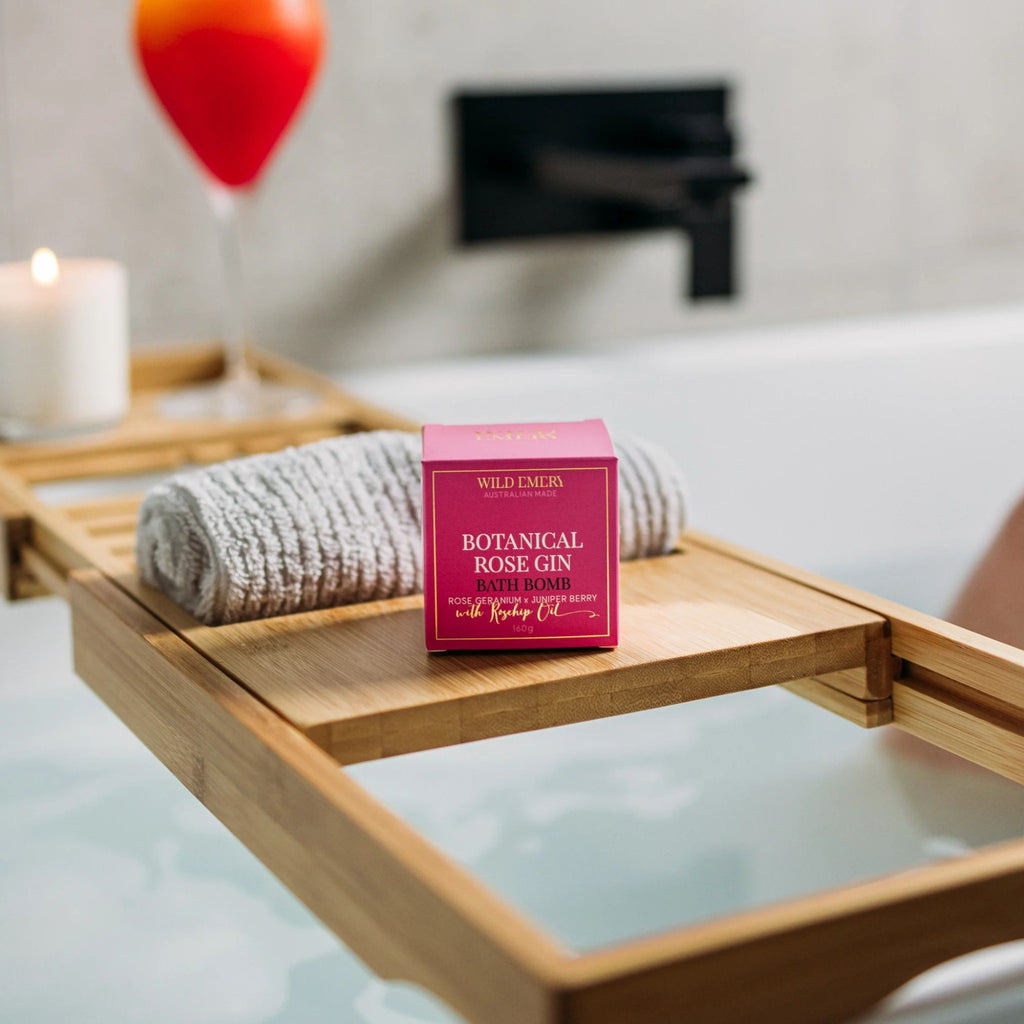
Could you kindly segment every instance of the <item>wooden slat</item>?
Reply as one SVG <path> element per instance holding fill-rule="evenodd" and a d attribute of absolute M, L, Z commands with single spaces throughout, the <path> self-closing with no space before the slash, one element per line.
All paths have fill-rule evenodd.
<path fill-rule="evenodd" d="M 831 687 L 861 700 L 878 700 L 891 696 L 893 678 L 899 663 L 897 659 L 889 655 L 890 643 L 887 630 L 886 635 L 871 642 L 878 645 L 878 651 L 868 651 L 867 665 L 863 668 L 843 670 L 820 676 L 821 681 Z"/>
<path fill-rule="evenodd" d="M 20 494 L 0 468 L 0 600 L 13 600 L 17 596 L 15 584 L 20 557 L 19 550 L 29 535 L 30 519 L 28 509 Z"/>
<path fill-rule="evenodd" d="M 392 428 L 416 429 L 408 420 L 343 394 L 326 379 L 281 359 L 257 357 L 261 371 L 266 377 L 307 387 L 321 395 L 321 405 L 302 417 L 238 422 L 166 420 L 156 410 L 161 391 L 214 377 L 223 363 L 217 346 L 194 346 L 162 351 L 144 351 L 133 356 L 134 406 L 124 422 L 111 430 L 63 440 L 0 445 L 0 542 L 0 596 L 13 598 L 19 546 L 27 542 L 63 576 L 72 569 L 94 565 L 112 573 L 124 573 L 132 564 L 131 519 L 137 508 L 138 496 L 83 503 L 61 509 L 46 506 L 33 494 L 32 485 L 46 482 L 175 470 L 187 464 L 214 461 L 332 436 L 356 429 Z M 119 544 L 98 543 L 119 533 L 125 537 Z"/>
<path fill-rule="evenodd" d="M 29 485 L 21 481 L 7 469 L 0 465 L 0 483 L 31 512 L 27 542 L 50 561 L 65 576 L 73 569 L 97 567 L 111 570 L 116 568 L 116 563 L 111 563 L 104 545 L 100 539 L 91 536 L 88 529 L 88 520 L 72 520 L 63 509 L 45 505 L 35 498 Z"/>
<path fill-rule="evenodd" d="M 68 589 L 67 576 L 45 556 L 29 545 L 25 545 L 20 551 L 22 568 L 47 592 L 55 594 L 67 600 L 68 596 Z"/>
<path fill-rule="evenodd" d="M 955 957 L 1024 936 L 1024 843 L 1017 841 L 964 858 L 890 876 L 867 883 L 669 933 L 581 957 L 568 966 L 575 991 L 568 995 L 565 1019 L 573 1024 L 669 1024 L 683 1019 L 701 1024 L 826 1024 L 853 1019 L 923 971 Z"/>
<path fill-rule="evenodd" d="M 13 575 L 13 600 L 26 600 L 49 596 L 52 592 L 40 583 L 21 566 L 16 566 Z"/>
<path fill-rule="evenodd" d="M 134 536 L 137 517 L 134 513 L 130 515 L 114 516 L 107 518 L 95 518 L 87 521 L 86 528 L 91 536 L 96 537 L 126 536 Z"/>
<path fill-rule="evenodd" d="M 889 724 L 893 721 L 893 701 L 891 697 L 874 700 L 862 700 L 824 684 L 819 677 L 783 683 L 785 688 L 822 708 L 840 716 L 863 728 L 874 728 Z"/>
<path fill-rule="evenodd" d="M 58 457 L 56 454 L 28 460 L 12 460 L 12 464 L 22 479 L 31 484 L 76 480 L 98 477 L 128 476 L 162 470 L 170 472 L 189 462 L 187 450 L 180 444 L 162 444 L 145 448 L 102 451 L 96 450 L 83 457 L 83 453 L 72 453 Z"/>
<path fill-rule="evenodd" d="M 944 680 L 930 674 L 927 679 L 909 676 L 894 683 L 893 707 L 896 726 L 939 747 L 998 773 L 1019 783 L 1024 783 L 1024 715 L 1018 709 L 991 698 L 983 704 L 973 698 L 973 693 L 952 680 Z"/>
<path fill-rule="evenodd" d="M 1016 843 L 965 858 L 575 957 L 553 944 L 361 790 L 306 738 L 247 693 L 107 579 L 87 572 L 71 581 L 77 670 L 183 782 L 319 916 L 379 974 L 423 984 L 476 1024 L 672 1024 L 681 1016 L 702 1024 L 821 1024 L 861 1013 L 914 975 L 947 959 L 992 944 L 1024 937 L 1024 844 Z"/>
<path fill-rule="evenodd" d="M 203 347 L 193 350 L 144 353 L 133 359 L 134 392 L 131 410 L 123 422 L 110 430 L 64 440 L 0 445 L 0 461 L 26 482 L 38 483 L 174 469 L 192 462 L 217 461 L 243 454 L 271 450 L 358 429 L 416 429 L 416 425 L 402 417 L 346 395 L 325 378 L 281 359 L 257 355 L 260 372 L 272 379 L 305 387 L 320 397 L 316 405 L 302 415 L 239 421 L 167 419 L 160 415 L 158 407 L 162 392 L 207 379 L 221 358 L 214 348 Z"/>
<path fill-rule="evenodd" d="M 820 675 L 815 677 L 824 685 L 860 700 L 868 699 L 868 692 L 867 673 L 865 669 L 850 669 Z"/>
<path fill-rule="evenodd" d="M 890 625 L 892 654 L 906 662 L 940 674 L 1011 706 L 1024 707 L 1024 651 L 895 603 L 698 533 L 689 536 L 693 543 L 776 573 L 782 577 L 835 596 L 886 617 Z"/>
<path fill-rule="evenodd" d="M 416 426 L 338 392 L 318 376 L 279 359 L 260 357 L 265 376 L 310 386 L 323 395 L 323 406 L 304 419 L 242 424 L 162 422 L 153 410 L 161 387 L 212 378 L 222 367 L 219 350 L 206 349 L 146 354 L 136 361 L 137 402 L 124 427 L 91 438 L 0 448 L 0 583 L 13 597 L 47 587 L 61 592 L 71 569 L 97 567 L 70 582 L 77 669 L 117 713 L 215 814 L 381 975 L 421 983 L 477 1024 L 664 1024 L 685 1015 L 701 1024 L 820 1024 L 859 1012 L 917 973 L 954 955 L 1024 935 L 1024 844 L 573 958 L 361 790 L 316 743 L 351 761 L 628 711 L 777 682 L 864 726 L 882 724 L 891 713 L 899 726 L 1024 782 L 1024 653 L 893 604 L 698 535 L 684 540 L 685 555 L 624 567 L 623 647 L 619 651 L 426 656 L 416 598 L 208 630 L 137 579 L 132 566 L 134 497 L 52 509 L 33 496 L 31 482 L 150 470 L 218 459 L 361 428 Z M 893 654 L 903 660 L 905 675 L 893 683 Z"/>
<path fill-rule="evenodd" d="M 194 794 L 380 976 L 411 981 L 429 988 L 471 1021 L 489 1024 L 551 1024 L 555 1021 L 561 970 L 568 955 L 349 779 L 325 753 L 246 692 L 101 574 L 89 572 L 74 576 L 71 595 L 76 670 Z"/>
<path fill-rule="evenodd" d="M 90 522 L 98 520 L 105 520 L 118 517 L 136 518 L 143 494 L 120 496 L 57 507 L 69 520 Z"/>
<path fill-rule="evenodd" d="M 131 387 L 133 391 L 174 388 L 216 379 L 224 370 L 224 350 L 222 345 L 210 343 L 188 343 L 174 346 L 136 349 L 132 352 Z"/>
<path fill-rule="evenodd" d="M 422 598 L 412 597 L 213 628 L 202 626 L 131 578 L 118 578 L 194 646 L 345 763 L 651 708 L 863 665 L 867 657 L 888 657 L 881 617 L 695 547 L 663 558 L 623 564 L 620 571 L 622 645 L 614 650 L 481 652 L 466 656 L 426 653 L 422 633 Z"/>

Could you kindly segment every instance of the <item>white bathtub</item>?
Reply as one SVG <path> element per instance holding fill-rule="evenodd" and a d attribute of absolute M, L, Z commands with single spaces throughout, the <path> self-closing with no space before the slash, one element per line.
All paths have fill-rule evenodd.
<path fill-rule="evenodd" d="M 660 439 L 676 453 L 689 475 L 696 526 L 932 611 L 943 608 L 967 564 L 1024 484 L 1014 459 L 1024 432 L 1017 394 L 1024 377 L 1023 308 L 769 330 L 694 339 L 660 339 L 582 355 L 509 358 L 363 371 L 344 382 L 369 398 L 424 419 L 460 421 L 603 416 L 613 424 Z M 1024 831 L 1024 790 L 985 774 L 904 761 L 886 746 L 882 732 L 866 733 L 774 689 L 359 766 L 353 772 L 380 797 L 571 945 L 587 946 L 941 857 Z M 184 791 L 70 673 L 65 609 L 55 600 L 0 608 L 0 1020 L 28 1024 L 60 1019 L 208 1024 L 416 1024 L 454 1019 L 425 996 L 375 981 Z M 927 995 L 954 986 L 936 1005 L 889 1011 L 886 1021 L 983 1024 L 1024 1019 L 1024 993 L 1007 982 L 1022 962 L 1016 950 L 1003 950 L 918 988 Z M 982 994 L 967 990 L 992 973 L 1000 983 Z"/>
<path fill-rule="evenodd" d="M 1024 380 L 1024 306 L 772 328 L 738 333 L 646 340 L 583 356 L 512 357 L 374 370 L 351 375 L 345 382 L 365 396 L 423 419 L 475 421 L 602 416 L 612 424 L 659 439 L 676 454 L 688 474 L 694 500 L 693 522 L 701 528 L 800 565 L 884 590 L 930 612 L 943 606 L 968 562 L 1024 487 Z"/>

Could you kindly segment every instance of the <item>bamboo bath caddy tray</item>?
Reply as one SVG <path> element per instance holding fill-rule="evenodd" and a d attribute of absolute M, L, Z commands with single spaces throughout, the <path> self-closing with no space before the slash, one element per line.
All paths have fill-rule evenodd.
<path fill-rule="evenodd" d="M 260 355 L 261 374 L 315 388 L 322 401 L 301 419 L 220 424 L 161 420 L 155 409 L 159 394 L 221 372 L 215 348 L 139 354 L 133 366 L 134 404 L 128 420 L 114 431 L 66 441 L 0 445 L 0 592 L 11 601 L 54 591 L 71 603 L 76 671 L 177 777 L 378 975 L 421 984 L 475 1024 L 655 1024 L 685 1017 L 697 1024 L 826 1024 L 859 1014 L 921 971 L 961 954 L 1024 936 L 1024 839 L 958 859 L 582 954 L 565 949 L 389 811 L 340 768 L 356 762 L 778 684 L 864 727 L 895 726 L 1024 783 L 1024 652 L 927 616 L 695 533 L 685 533 L 672 556 L 622 565 L 622 644 L 617 650 L 426 655 L 421 640 L 421 598 L 405 598 L 222 627 L 205 627 L 138 579 L 132 559 L 138 495 L 53 505 L 42 500 L 42 485 L 167 471 L 359 430 L 416 425 L 339 392 L 326 380 L 283 361 Z"/>

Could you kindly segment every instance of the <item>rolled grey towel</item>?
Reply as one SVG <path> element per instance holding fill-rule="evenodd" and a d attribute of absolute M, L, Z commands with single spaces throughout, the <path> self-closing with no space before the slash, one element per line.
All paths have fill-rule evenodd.
<path fill-rule="evenodd" d="M 344 436 L 278 452 L 244 458 L 177 475 L 147 492 L 140 509 L 135 554 L 141 577 L 209 626 L 416 593 L 422 590 L 421 438 L 416 434 L 396 431 L 373 431 Z M 671 551 L 685 521 L 686 504 L 684 480 L 674 460 L 655 444 L 624 434 L 613 438 L 619 463 L 620 559 L 657 556 Z"/>
<path fill-rule="evenodd" d="M 625 561 L 662 555 L 672 550 L 685 525 L 688 504 L 684 478 L 674 458 L 657 444 L 629 434 L 617 433 L 612 438 L 618 461 L 618 481 L 620 560 Z"/>

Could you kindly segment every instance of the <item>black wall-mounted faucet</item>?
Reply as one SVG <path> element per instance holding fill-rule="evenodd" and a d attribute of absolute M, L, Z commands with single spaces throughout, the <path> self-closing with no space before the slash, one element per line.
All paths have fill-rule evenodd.
<path fill-rule="evenodd" d="M 676 228 L 687 232 L 691 243 L 689 294 L 694 299 L 732 296 L 736 290 L 734 193 L 752 180 L 735 158 L 735 142 L 728 121 L 728 88 L 723 83 L 675 88 L 512 93 L 465 93 L 455 96 L 454 107 L 460 240 L 466 244 L 520 238 Z"/>

